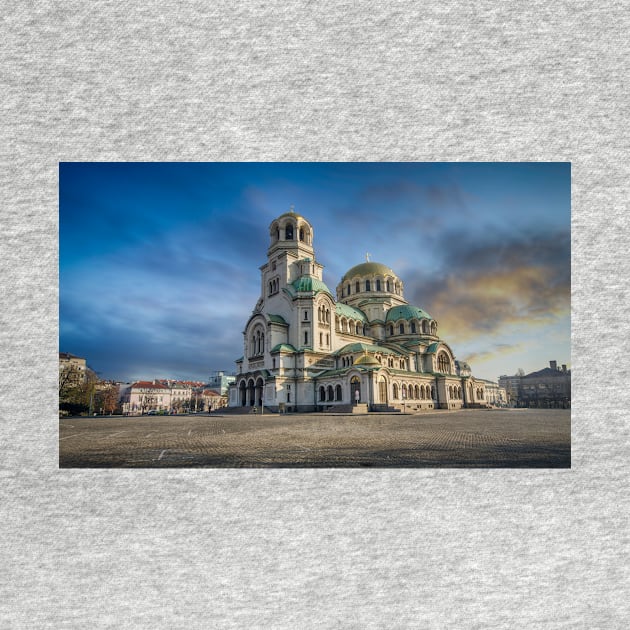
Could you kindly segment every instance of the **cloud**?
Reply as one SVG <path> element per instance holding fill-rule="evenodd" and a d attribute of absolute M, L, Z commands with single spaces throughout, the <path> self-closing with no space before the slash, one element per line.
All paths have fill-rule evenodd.
<path fill-rule="evenodd" d="M 468 212 L 467 196 L 456 182 L 421 184 L 409 179 L 397 179 L 367 186 L 359 194 L 359 200 L 370 205 L 375 203 L 381 210 L 384 204 L 395 202 L 410 202 L 416 207 L 425 208 L 432 211 L 445 209 Z"/>
<path fill-rule="evenodd" d="M 523 350 L 524 344 L 495 344 L 492 349 L 486 351 L 474 352 L 467 354 L 463 360 L 469 363 L 482 363 L 486 361 L 493 360 L 500 356 L 519 353 Z"/>
<path fill-rule="evenodd" d="M 420 271 L 412 275 L 406 284 L 406 294 L 412 303 L 420 305 L 438 320 L 441 334 L 457 341 L 467 340 L 479 335 L 492 335 L 515 323 L 538 326 L 555 321 L 570 311 L 570 240 L 567 232 L 524 234 L 492 240 L 475 240 L 466 235 L 454 239 L 452 233 L 441 241 L 442 260 L 439 269 L 432 274 Z"/>
<path fill-rule="evenodd" d="M 156 301 L 153 305 L 145 300 L 137 300 L 123 308 L 99 309 L 97 305 L 74 301 L 72 307 L 64 309 L 60 330 L 60 349 L 87 357 L 90 366 L 105 377 L 126 380 L 163 376 L 202 379 L 211 371 L 218 369 L 232 370 L 242 343 L 241 326 L 234 326 L 234 318 L 245 321 L 245 313 L 208 316 L 201 301 L 163 303 Z M 156 365 L 163 372 L 156 375 Z"/>

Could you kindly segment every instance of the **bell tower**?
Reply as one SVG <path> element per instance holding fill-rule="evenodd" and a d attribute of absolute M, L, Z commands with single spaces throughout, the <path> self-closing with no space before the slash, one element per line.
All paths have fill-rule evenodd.
<path fill-rule="evenodd" d="M 281 215 L 270 224 L 270 245 L 267 252 L 268 262 L 260 268 L 262 273 L 262 295 L 273 296 L 302 276 L 306 275 L 313 276 L 321 280 L 323 267 L 315 261 L 313 245 L 313 229 L 310 223 L 303 217 L 295 212 L 292 206 L 290 211 Z"/>
<path fill-rule="evenodd" d="M 268 256 L 270 259 L 284 251 L 293 253 L 297 259 L 309 258 L 314 259 L 313 240 L 313 229 L 309 222 L 302 216 L 294 212 L 292 205 L 290 211 L 280 216 L 271 223 L 270 228 L 270 236 L 271 242 L 268 251 Z"/>

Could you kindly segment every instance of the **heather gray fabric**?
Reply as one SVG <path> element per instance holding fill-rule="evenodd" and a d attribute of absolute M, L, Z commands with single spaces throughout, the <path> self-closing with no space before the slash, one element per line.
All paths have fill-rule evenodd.
<path fill-rule="evenodd" d="M 453 9 L 449 3 L 267 2 L 51 2 L 5 2 L 2 28 L 3 108 L 2 214 L 1 441 L 0 626 L 7 628 L 626 628 L 628 620 L 627 363 L 628 249 L 628 5 L 621 2 L 472 3 Z M 57 165 L 60 160 L 395 160 L 572 161 L 573 186 L 573 466 L 571 470 L 270 470 L 177 470 L 173 471 L 57 470 Z"/>

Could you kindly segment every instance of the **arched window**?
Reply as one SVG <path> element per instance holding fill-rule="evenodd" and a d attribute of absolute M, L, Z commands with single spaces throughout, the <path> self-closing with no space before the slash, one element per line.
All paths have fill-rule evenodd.
<path fill-rule="evenodd" d="M 398 386 L 395 382 L 393 385 L 393 397 L 394 399 L 398 399 Z"/>
<path fill-rule="evenodd" d="M 299 239 L 300 241 L 304 241 L 305 239 L 304 229 L 302 228 L 300 228 L 299 231 Z"/>
<path fill-rule="evenodd" d="M 347 286 L 347 295 L 349 296 L 351 293 L 351 286 L 349 283 Z"/>
<path fill-rule="evenodd" d="M 436 397 L 435 394 L 435 387 L 433 386 L 431 386 L 431 397 L 434 401 Z"/>
<path fill-rule="evenodd" d="M 308 321 L 308 312 L 306 309 L 304 312 L 304 321 Z"/>
<path fill-rule="evenodd" d="M 327 389 L 327 395 L 328 393 L 327 400 L 329 401 L 333 401 L 334 397 L 333 387 L 330 384 Z"/>
<path fill-rule="evenodd" d="M 404 384 L 403 383 L 401 390 L 402 388 L 402 397 L 403 399 L 407 399 L 407 386 Z"/>
<path fill-rule="evenodd" d="M 371 287 L 370 280 L 366 280 L 365 283 L 365 290 L 367 291 L 371 291 Z"/>
<path fill-rule="evenodd" d="M 404 334 L 404 323 L 401 323 L 399 326 L 399 330 L 400 334 Z"/>
<path fill-rule="evenodd" d="M 293 240 L 294 237 L 293 226 L 292 224 L 288 224 L 285 228 L 285 240 Z"/>
<path fill-rule="evenodd" d="M 322 386 L 320 386 L 319 391 L 319 400 L 321 401 L 325 401 L 325 388 Z"/>
<path fill-rule="evenodd" d="M 449 386 L 449 399 L 452 399 L 453 397 L 453 387 L 451 386 Z"/>
<path fill-rule="evenodd" d="M 325 319 L 326 323 L 330 323 L 330 310 L 328 309 L 326 309 L 325 315 Z"/>
<path fill-rule="evenodd" d="M 349 323 L 349 331 L 351 334 L 355 334 L 356 331 L 355 322 L 351 320 Z"/>
<path fill-rule="evenodd" d="M 438 356 L 438 372 L 445 373 L 450 373 L 450 361 L 448 357 L 445 352 L 441 352 Z"/>
<path fill-rule="evenodd" d="M 376 291 L 381 291 L 381 281 L 382 280 L 378 279 L 376 281 Z"/>
<path fill-rule="evenodd" d="M 390 280 L 387 280 L 386 283 L 386 290 L 387 292 L 391 292 L 391 285 Z"/>
<path fill-rule="evenodd" d="M 410 326 L 411 332 L 412 334 L 416 333 L 416 326 L 415 322 L 411 322 Z"/>
<path fill-rule="evenodd" d="M 355 286 L 355 293 L 359 293 L 360 291 L 360 285 L 359 281 L 356 281 Z"/>
<path fill-rule="evenodd" d="M 422 332 L 424 333 L 428 333 L 428 324 L 426 320 L 423 320 L 422 323 Z"/>
<path fill-rule="evenodd" d="M 341 401 L 342 399 L 342 389 L 340 384 L 336 385 L 336 393 L 335 391 L 336 396 L 335 397 L 336 401 Z"/>
<path fill-rule="evenodd" d="M 415 385 L 414 391 L 414 395 L 415 399 L 420 399 L 420 390 L 418 385 Z"/>

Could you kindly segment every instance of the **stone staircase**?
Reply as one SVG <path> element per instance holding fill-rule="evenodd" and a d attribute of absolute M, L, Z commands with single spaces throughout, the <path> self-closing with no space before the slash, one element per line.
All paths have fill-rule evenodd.
<path fill-rule="evenodd" d="M 387 413 L 398 413 L 402 411 L 402 409 L 397 407 L 389 406 L 386 404 L 374 404 L 372 410 L 372 411 L 376 412 Z"/>
<path fill-rule="evenodd" d="M 353 405 L 349 404 L 345 405 L 340 405 L 330 406 L 324 410 L 328 412 L 348 414 L 364 414 L 369 412 L 368 405 L 369 404 L 363 403 Z"/>

